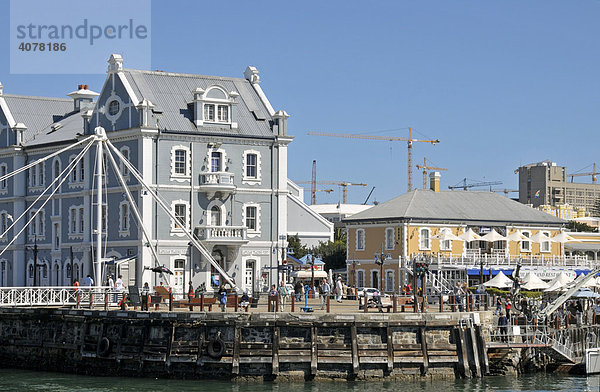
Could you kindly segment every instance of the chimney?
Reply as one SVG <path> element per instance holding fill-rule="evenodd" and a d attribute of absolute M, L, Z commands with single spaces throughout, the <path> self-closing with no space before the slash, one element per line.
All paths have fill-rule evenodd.
<path fill-rule="evenodd" d="M 440 190 L 440 182 L 441 174 L 438 172 L 431 172 L 430 175 L 430 189 L 435 192 L 439 192 Z"/>
<path fill-rule="evenodd" d="M 280 136 L 286 136 L 287 134 L 287 120 L 290 116 L 283 110 L 278 110 L 273 116 L 273 117 L 275 121 L 274 129 L 274 133 Z"/>
<path fill-rule="evenodd" d="M 74 101 L 74 110 L 79 111 L 84 108 L 91 108 L 92 104 L 94 100 L 99 94 L 90 90 L 88 85 L 81 84 L 77 86 L 78 90 L 68 94 Z"/>

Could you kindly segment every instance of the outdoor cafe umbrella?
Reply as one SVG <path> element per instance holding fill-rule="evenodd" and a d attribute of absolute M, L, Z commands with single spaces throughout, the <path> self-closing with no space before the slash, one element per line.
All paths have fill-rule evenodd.
<path fill-rule="evenodd" d="M 547 235 L 544 233 L 540 231 L 537 232 L 539 233 L 537 233 L 530 238 L 530 240 L 536 243 L 550 242 L 551 240 L 551 238 Z"/>
<path fill-rule="evenodd" d="M 467 231 L 459 236 L 458 237 L 463 240 L 469 242 L 482 239 L 481 238 L 481 236 L 480 236 L 474 232 L 470 227 Z"/>
<path fill-rule="evenodd" d="M 561 232 L 561 233 L 551 238 L 551 241 L 558 243 L 575 242 L 581 242 L 570 236 L 564 232 Z"/>
<path fill-rule="evenodd" d="M 492 231 L 488 233 L 481 237 L 481 240 L 489 242 L 501 241 L 505 241 L 507 238 L 498 233 L 497 231 L 492 229 Z"/>
<path fill-rule="evenodd" d="M 553 279 L 553 280 L 549 282 L 549 287 L 543 291 L 547 292 L 550 292 L 559 291 L 568 283 L 574 280 L 574 279 L 570 277 L 566 274 L 562 272 L 557 276 Z"/>
<path fill-rule="evenodd" d="M 168 268 L 163 265 L 161 266 L 159 266 L 151 268 L 150 269 L 152 272 L 159 273 L 173 274 L 173 272 Z"/>
<path fill-rule="evenodd" d="M 483 284 L 483 285 L 487 287 L 504 288 L 512 287 L 513 283 L 513 281 L 506 276 L 501 270 L 496 276 L 487 282 Z"/>
<path fill-rule="evenodd" d="M 547 289 L 550 285 L 546 282 L 545 282 L 534 273 L 530 271 L 526 276 L 523 281 L 523 283 L 520 287 L 526 290 L 536 290 Z"/>
<path fill-rule="evenodd" d="M 517 230 L 517 231 L 514 232 L 510 234 L 506 237 L 507 240 L 517 242 L 523 241 L 527 241 L 529 239 L 526 237 Z"/>
<path fill-rule="evenodd" d="M 600 298 L 600 294 L 593 292 L 591 289 L 587 288 L 579 288 L 573 295 L 573 297 L 582 298 Z"/>
<path fill-rule="evenodd" d="M 439 233 L 431 237 L 438 240 L 442 241 L 463 241 L 463 239 L 458 236 L 454 235 L 451 230 L 452 229 L 446 228 L 442 228 Z"/>

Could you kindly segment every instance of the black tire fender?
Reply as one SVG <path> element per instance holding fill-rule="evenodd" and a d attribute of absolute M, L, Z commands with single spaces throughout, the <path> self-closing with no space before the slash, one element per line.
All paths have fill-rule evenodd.
<path fill-rule="evenodd" d="M 100 357 L 105 357 L 110 353 L 112 346 L 112 345 L 110 341 L 107 337 L 104 337 L 99 340 L 97 350 L 97 355 Z"/>
<path fill-rule="evenodd" d="M 216 338 L 209 340 L 207 347 L 207 352 L 208 356 L 214 359 L 220 359 L 223 355 L 225 351 L 225 344 L 223 340 L 218 336 Z"/>

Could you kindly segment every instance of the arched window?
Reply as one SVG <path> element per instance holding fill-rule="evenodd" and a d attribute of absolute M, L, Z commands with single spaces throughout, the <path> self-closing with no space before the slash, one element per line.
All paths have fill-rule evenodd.
<path fill-rule="evenodd" d="M 211 208 L 211 225 L 214 226 L 220 226 L 221 224 L 221 209 L 217 206 L 216 205 Z"/>

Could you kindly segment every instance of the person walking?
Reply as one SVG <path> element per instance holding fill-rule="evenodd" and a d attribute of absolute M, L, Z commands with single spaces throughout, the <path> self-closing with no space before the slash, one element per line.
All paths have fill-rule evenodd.
<path fill-rule="evenodd" d="M 269 298 L 268 307 L 269 312 L 274 312 L 276 311 L 276 307 L 275 305 L 278 300 L 278 292 L 275 285 L 273 284 L 269 292 Z"/>
<path fill-rule="evenodd" d="M 116 298 L 124 292 L 125 289 L 124 284 L 122 279 L 122 275 L 118 275 L 117 279 L 115 282 L 114 287 L 116 292 L 115 297 Z M 115 299 L 115 300 L 116 301 L 118 299 Z"/>
<path fill-rule="evenodd" d="M 146 310 L 147 312 L 149 309 L 149 298 L 150 290 L 148 282 L 145 282 L 142 288 L 141 295 L 142 293 L 142 302 L 141 300 L 142 306 L 142 311 Z"/>
<path fill-rule="evenodd" d="M 507 299 L 506 301 L 505 308 L 507 321 L 510 322 L 511 316 L 510 317 L 511 309 L 512 305 L 510 299 Z"/>
<path fill-rule="evenodd" d="M 294 292 L 296 297 L 296 301 L 298 302 L 301 301 L 302 295 L 302 291 L 303 287 L 301 282 L 299 280 L 295 282 L 294 288 Z"/>
<path fill-rule="evenodd" d="M 338 277 L 336 285 L 336 301 L 341 303 L 342 301 L 343 289 L 343 285 L 341 276 L 339 277 Z"/>
<path fill-rule="evenodd" d="M 192 281 L 189 281 L 188 290 L 188 299 L 190 303 L 194 297 L 194 290 Z"/>
<path fill-rule="evenodd" d="M 88 274 L 84 280 L 83 285 L 84 283 L 84 286 L 89 288 L 89 287 L 93 286 L 94 282 L 90 275 Z"/>
<path fill-rule="evenodd" d="M 278 291 L 279 297 L 280 310 L 284 312 L 285 305 L 288 295 L 289 295 L 288 290 L 284 283 L 284 281 L 281 281 Z"/>
<path fill-rule="evenodd" d="M 327 281 L 327 279 L 323 279 L 321 286 L 321 310 L 324 310 L 327 302 L 327 298 L 330 294 L 331 293 L 331 289 L 329 284 Z"/>
<path fill-rule="evenodd" d="M 227 301 L 227 290 L 226 290 L 224 285 L 221 285 L 218 292 L 219 297 L 219 301 L 222 312 L 224 312 L 226 311 Z"/>

